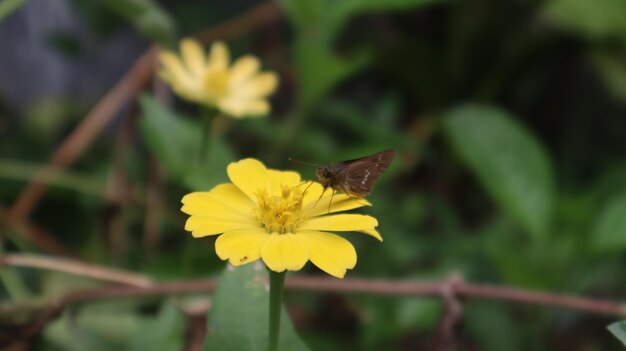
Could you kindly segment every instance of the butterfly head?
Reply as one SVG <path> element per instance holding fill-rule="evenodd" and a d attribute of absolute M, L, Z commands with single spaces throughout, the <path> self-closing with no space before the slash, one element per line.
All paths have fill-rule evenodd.
<path fill-rule="evenodd" d="M 330 168 L 326 165 L 321 165 L 316 168 L 316 176 L 321 185 L 325 188 L 329 187 L 331 185 L 334 174 Z"/>

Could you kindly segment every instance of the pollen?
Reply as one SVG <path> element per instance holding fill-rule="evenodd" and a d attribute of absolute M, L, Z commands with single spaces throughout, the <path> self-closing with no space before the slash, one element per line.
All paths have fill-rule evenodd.
<path fill-rule="evenodd" d="M 299 224 L 306 220 L 302 212 L 303 192 L 295 187 L 291 187 L 283 186 L 281 192 L 281 196 L 270 195 L 266 189 L 262 189 L 256 194 L 258 206 L 253 211 L 253 215 L 256 219 L 268 233 L 276 233 L 283 234 L 295 232 Z"/>
<path fill-rule="evenodd" d="M 222 70 L 212 70 L 206 73 L 204 80 L 204 87 L 207 94 L 211 95 L 211 98 L 214 100 L 221 98 L 228 95 L 229 91 L 228 89 L 229 85 L 230 75 L 227 69 Z"/>

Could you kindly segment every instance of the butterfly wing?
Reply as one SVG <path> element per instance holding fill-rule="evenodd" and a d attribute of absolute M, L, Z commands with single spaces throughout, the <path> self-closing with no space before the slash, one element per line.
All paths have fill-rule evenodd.
<path fill-rule="evenodd" d="M 381 152 L 355 160 L 345 161 L 343 163 L 345 167 L 342 172 L 343 173 L 338 182 L 337 187 L 347 194 L 360 197 L 367 196 L 372 190 L 375 182 L 388 168 L 395 156 L 395 150 L 386 150 Z"/>

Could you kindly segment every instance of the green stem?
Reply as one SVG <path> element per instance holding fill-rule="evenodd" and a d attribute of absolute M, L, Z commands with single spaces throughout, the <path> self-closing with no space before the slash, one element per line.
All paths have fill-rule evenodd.
<path fill-rule="evenodd" d="M 269 270 L 270 279 L 269 310 L 269 346 L 268 351 L 278 351 L 278 345 L 280 326 L 281 311 L 285 277 L 286 271 L 279 273 Z"/>
<path fill-rule="evenodd" d="M 209 140 L 213 133 L 213 123 L 214 119 L 218 116 L 219 111 L 212 109 L 203 109 L 202 118 L 202 125 L 203 123 L 201 142 L 199 155 L 200 157 L 199 162 L 200 166 L 208 164 L 209 146 Z"/>

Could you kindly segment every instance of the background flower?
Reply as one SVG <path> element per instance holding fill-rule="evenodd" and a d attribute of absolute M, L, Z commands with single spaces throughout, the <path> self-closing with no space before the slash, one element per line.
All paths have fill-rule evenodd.
<path fill-rule="evenodd" d="M 341 279 L 347 270 L 355 266 L 357 258 L 355 250 L 349 241 L 328 231 L 358 231 L 382 240 L 375 228 L 379 223 L 371 216 L 355 214 L 328 214 L 369 205 L 364 199 L 354 200 L 343 194 L 333 196 L 327 191 L 322 197 L 323 187 L 318 183 L 314 183 L 304 192 L 306 185 L 301 182 L 300 176 L 297 172 L 269 170 L 260 162 L 254 159 L 245 159 L 228 166 L 228 175 L 232 183 L 220 184 L 208 192 L 195 192 L 184 196 L 182 211 L 191 215 L 184 227 L 195 237 L 221 234 L 216 243 L 216 252 L 221 259 L 228 259 L 232 265 L 241 265 L 261 258 L 272 271 L 300 270 L 308 260 L 327 273 Z"/>
<path fill-rule="evenodd" d="M 219 109 L 223 112 L 234 117 L 261 115 L 269 113 L 270 105 L 266 98 L 275 91 L 278 82 L 277 75 L 272 72 L 259 72 L 260 64 L 257 58 L 250 55 L 246 55 L 238 59 L 230 66 L 230 53 L 225 44 L 219 41 L 212 44 L 209 55 L 205 56 L 204 50 L 198 41 L 187 37 L 180 42 L 180 56 L 170 51 L 165 51 L 160 54 L 160 61 L 162 66 L 159 72 L 160 77 L 171 85 L 172 89 L 180 96 L 185 99 Z"/>

